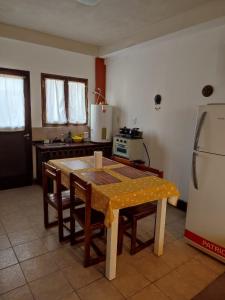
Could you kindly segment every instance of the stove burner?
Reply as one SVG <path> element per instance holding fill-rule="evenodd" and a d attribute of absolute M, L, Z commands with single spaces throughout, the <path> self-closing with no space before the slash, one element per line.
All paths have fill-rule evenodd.
<path fill-rule="evenodd" d="M 132 129 L 125 127 L 121 128 L 120 128 L 119 132 L 120 132 L 118 136 L 126 138 L 131 138 L 135 139 L 142 138 L 143 132 L 139 131 L 139 128 L 132 128 Z"/>

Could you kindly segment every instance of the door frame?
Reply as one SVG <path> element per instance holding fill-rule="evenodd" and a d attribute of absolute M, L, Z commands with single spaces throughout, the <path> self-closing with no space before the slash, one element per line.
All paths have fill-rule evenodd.
<path fill-rule="evenodd" d="M 28 180 L 27 185 L 32 184 L 33 180 L 33 171 L 32 150 L 32 136 L 31 115 L 31 107 L 30 86 L 30 71 L 21 70 L 17 69 L 4 68 L 0 67 L 0 74 L 11 75 L 20 76 L 24 78 L 24 94 L 25 116 L 25 125 L 24 134 L 29 134 L 29 139 L 25 141 L 27 145 L 26 150 L 26 154 L 28 165 Z M 14 187 L 24 186 L 24 184 L 18 180 L 12 179 L 11 181 L 7 183 L 3 182 L 3 188 L 0 184 L 0 189 L 2 189 Z M 1 135 L 6 135 L 9 133 L 5 132 L 1 132 Z"/>

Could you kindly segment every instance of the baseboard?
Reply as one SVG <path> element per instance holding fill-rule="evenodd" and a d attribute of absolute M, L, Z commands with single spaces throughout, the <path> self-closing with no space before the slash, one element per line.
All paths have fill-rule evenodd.
<path fill-rule="evenodd" d="M 185 200 L 179 199 L 177 204 L 177 208 L 181 210 L 186 212 L 187 210 L 187 202 L 183 201 Z"/>

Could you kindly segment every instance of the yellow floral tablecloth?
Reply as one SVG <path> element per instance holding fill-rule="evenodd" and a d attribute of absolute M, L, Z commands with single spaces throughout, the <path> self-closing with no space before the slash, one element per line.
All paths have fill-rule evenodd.
<path fill-rule="evenodd" d="M 105 226 L 110 227 L 114 219 L 113 210 L 132 206 L 160 199 L 167 198 L 177 199 L 179 196 L 179 192 L 174 184 L 164 179 L 159 178 L 155 176 L 148 176 L 135 179 L 131 179 L 114 171 L 115 169 L 124 165 L 118 163 L 118 164 L 109 165 L 102 168 L 105 172 L 119 179 L 120 182 L 108 184 L 98 185 L 92 182 L 92 204 L 93 208 L 102 212 L 105 214 Z M 73 170 L 65 166 L 65 161 L 75 160 L 75 158 L 70 159 L 49 161 L 54 166 L 62 170 L 62 183 L 67 187 L 69 187 L 69 175 L 71 171 L 86 181 L 85 173 L 91 171 L 98 171 L 101 169 L 88 168 L 77 170 Z M 90 157 L 81 157 L 76 159 L 87 161 L 90 160 Z"/>

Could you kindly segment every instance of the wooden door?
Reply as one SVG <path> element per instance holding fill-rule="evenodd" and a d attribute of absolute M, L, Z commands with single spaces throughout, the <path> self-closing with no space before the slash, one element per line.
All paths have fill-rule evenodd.
<path fill-rule="evenodd" d="M 30 93 L 30 75 L 28 71 L 15 70 L 0 68 L 0 189 L 4 189 L 28 185 L 32 184 L 32 148 L 31 125 Z M 23 125 L 15 125 L 17 121 Z M 17 83 L 20 86 L 17 88 Z M 20 120 L 15 120 L 20 117 Z"/>

